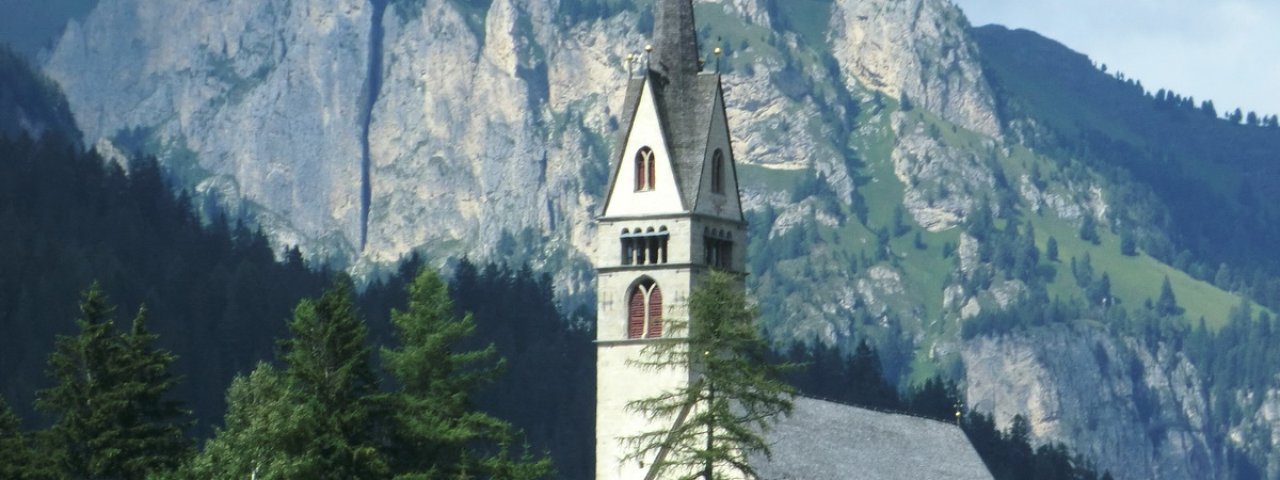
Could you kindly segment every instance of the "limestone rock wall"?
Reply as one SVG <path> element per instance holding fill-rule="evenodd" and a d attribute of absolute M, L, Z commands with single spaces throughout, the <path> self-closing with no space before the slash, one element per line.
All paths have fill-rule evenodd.
<path fill-rule="evenodd" d="M 1196 369 L 1180 354 L 1172 352 L 1166 345 L 1149 346 L 1133 338 L 1114 339 L 1096 327 L 1082 325 L 1057 325 L 1022 334 L 978 338 L 964 344 L 961 353 L 967 374 L 966 394 L 969 408 L 994 413 L 998 427 L 1007 428 L 1015 415 L 1022 414 L 1029 420 L 1034 437 L 1041 441 L 1063 441 L 1119 478 L 1214 479 L 1218 473 L 1209 439 L 1208 406 Z"/>

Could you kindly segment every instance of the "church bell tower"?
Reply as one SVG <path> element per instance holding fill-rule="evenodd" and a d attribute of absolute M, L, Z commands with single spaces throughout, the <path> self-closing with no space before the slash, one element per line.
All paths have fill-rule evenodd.
<path fill-rule="evenodd" d="M 627 360 L 640 359 L 645 345 L 657 341 L 682 341 L 668 327 L 673 320 L 688 320 L 687 297 L 701 273 L 711 268 L 745 272 L 746 234 L 719 73 L 703 72 L 691 0 L 655 0 L 653 42 L 639 58 L 639 68 L 630 72 L 605 204 L 599 217 L 594 262 L 598 273 L 596 459 L 596 479 L 648 480 L 653 459 L 622 461 L 630 451 L 622 439 L 672 425 L 683 418 L 649 418 L 628 410 L 627 404 L 687 385 L 694 373 L 688 366 L 654 371 L 631 366 Z"/>

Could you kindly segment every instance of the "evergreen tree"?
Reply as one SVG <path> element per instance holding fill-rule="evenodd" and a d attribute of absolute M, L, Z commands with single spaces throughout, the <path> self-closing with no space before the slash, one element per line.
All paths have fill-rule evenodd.
<path fill-rule="evenodd" d="M 666 454 L 655 459 L 651 468 L 660 476 L 685 479 L 702 478 L 706 480 L 755 476 L 755 472 L 745 459 L 752 453 L 771 454 L 763 435 L 776 415 L 791 412 L 794 389 L 778 380 L 784 367 L 767 362 L 768 348 L 758 330 L 755 311 L 747 305 L 745 293 L 737 278 L 728 273 L 713 271 L 701 277 L 689 300 L 690 319 L 686 322 L 672 321 L 670 332 L 677 337 L 687 331 L 687 341 L 654 341 L 645 347 L 642 358 L 631 363 L 646 369 L 692 368 L 695 373 L 688 384 L 675 390 L 629 403 L 627 408 L 653 419 L 668 419 L 687 413 L 684 421 L 670 428 L 643 432 L 627 439 L 632 449 L 625 461 L 646 460 L 664 450 Z"/>
<path fill-rule="evenodd" d="M 1127 230 L 1121 233 L 1120 244 L 1120 250 L 1123 256 L 1137 256 L 1137 250 L 1135 235 Z"/>
<path fill-rule="evenodd" d="M 147 311 L 144 305 L 133 320 L 130 332 L 124 336 L 124 367 L 131 378 L 121 386 L 130 400 L 127 416 L 132 421 L 121 445 L 131 459 L 125 464 L 142 479 L 144 472 L 161 472 L 174 469 L 192 454 L 192 447 L 184 432 L 190 423 L 177 423 L 176 420 L 188 417 L 190 413 L 181 403 L 168 397 L 179 380 L 169 371 L 177 356 L 168 351 L 154 346 L 159 337 L 147 328 Z"/>
<path fill-rule="evenodd" d="M 1180 315 L 1185 311 L 1177 304 L 1177 300 L 1168 277 L 1166 276 L 1163 281 L 1159 298 L 1155 304 L 1155 309 L 1158 314 L 1162 316 L 1173 316 Z"/>
<path fill-rule="evenodd" d="M 371 366 L 366 327 L 353 302 L 350 277 L 341 274 L 320 298 L 300 301 L 288 326 L 293 336 L 282 343 L 285 369 L 280 371 L 262 364 L 247 378 L 237 378 L 228 393 L 228 410 L 225 429 L 220 429 L 193 466 L 196 476 L 219 478 L 271 478 L 360 479 L 387 478 L 389 468 L 375 441 L 376 428 L 373 395 L 377 389 L 377 381 Z"/>
<path fill-rule="evenodd" d="M 0 478 L 6 479 L 23 480 L 35 478 L 35 458 L 24 433 L 21 429 L 20 420 L 4 400 L 0 397 Z"/>
<path fill-rule="evenodd" d="M 80 334 L 73 337 L 59 336 L 49 362 L 49 371 L 57 385 L 38 394 L 37 407 L 55 416 L 56 422 L 46 435 L 56 467 L 62 476 L 80 478 L 116 478 L 139 479 L 174 468 L 181 463 L 190 450 L 177 419 L 187 414 L 179 404 L 165 399 L 175 380 L 167 371 L 174 358 L 172 354 L 154 347 L 155 335 L 145 330 L 146 310 L 141 308 L 129 334 L 115 332 L 113 307 L 95 282 L 84 295 L 81 303 Z"/>
<path fill-rule="evenodd" d="M 408 308 L 404 311 L 392 311 L 391 318 L 399 345 L 396 349 L 382 349 L 385 367 L 401 388 L 390 396 L 393 466 L 396 473 L 406 477 L 454 477 L 468 471 L 496 478 L 545 478 L 552 474 L 550 460 L 534 458 L 527 454 L 520 458 L 512 458 L 509 447 L 513 429 L 508 423 L 481 412 L 474 411 L 471 394 L 479 385 L 492 381 L 504 366 L 502 360 L 496 360 L 496 350 L 493 344 L 474 350 L 462 349 L 463 343 L 474 334 L 476 326 L 470 314 L 456 317 L 446 284 L 433 269 L 423 268 L 408 288 Z M 497 446 L 497 452 L 473 451 L 477 445 Z"/>
<path fill-rule="evenodd" d="M 1051 236 L 1047 241 L 1046 248 L 1046 258 L 1051 261 L 1056 262 L 1059 260 L 1059 247 L 1056 238 Z"/>
<path fill-rule="evenodd" d="M 318 403 L 309 401 L 288 386 L 284 374 L 268 364 L 261 363 L 247 376 L 235 377 L 227 393 L 228 408 L 223 427 L 217 430 L 214 437 L 206 443 L 202 452 L 195 459 L 186 477 L 212 479 L 253 478 L 264 480 L 318 478 L 326 478 L 325 463 L 320 450 L 312 447 L 313 434 L 322 430 L 325 412 L 318 408 Z"/>
<path fill-rule="evenodd" d="M 1100 239 L 1097 232 L 1096 222 L 1092 215 L 1086 212 L 1086 213 L 1083 217 L 1079 231 L 1079 238 L 1092 243 L 1096 245 L 1100 243 Z"/>
<path fill-rule="evenodd" d="M 884 378 L 882 365 L 877 351 L 863 339 L 855 349 L 854 355 L 850 358 L 847 370 L 849 376 L 848 380 L 851 384 L 849 402 L 854 404 L 878 409 L 887 410 L 899 408 L 899 400 L 896 389 Z"/>

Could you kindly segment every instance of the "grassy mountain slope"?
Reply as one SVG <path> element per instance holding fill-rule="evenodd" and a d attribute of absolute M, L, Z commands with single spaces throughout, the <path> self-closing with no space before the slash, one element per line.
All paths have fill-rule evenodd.
<path fill-rule="evenodd" d="M 1280 194 L 1280 127 L 1246 125 L 1220 118 L 1211 104 L 1161 90 L 1147 92 L 1138 81 L 1108 74 L 1091 64 L 1087 58 L 1033 32 L 988 26 L 973 31 L 983 51 L 986 72 L 999 93 L 1002 116 L 1027 145 L 1047 154 L 1065 167 L 1078 162 L 1101 174 L 1116 187 L 1136 191 L 1135 202 L 1119 205 L 1109 219 L 1115 230 L 1123 229 L 1125 224 L 1138 224 L 1140 245 L 1149 253 L 1200 278 L 1210 280 L 1225 263 L 1238 277 L 1218 286 L 1247 293 L 1274 306 L 1273 283 L 1251 278 L 1259 275 L 1273 277 L 1280 271 L 1280 260 L 1266 251 L 1267 242 L 1280 232 L 1280 206 L 1266 200 Z"/>

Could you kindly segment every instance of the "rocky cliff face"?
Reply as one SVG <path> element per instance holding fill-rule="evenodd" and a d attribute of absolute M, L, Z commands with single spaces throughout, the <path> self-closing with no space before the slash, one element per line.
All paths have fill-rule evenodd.
<path fill-rule="evenodd" d="M 362 0 L 286 3 L 246 1 L 169 5 L 127 0 L 102 2 L 83 22 L 71 22 L 45 68 L 63 87 L 89 144 L 129 129 L 146 129 L 153 147 L 170 160 L 185 151 L 196 168 L 205 171 L 202 188 L 214 188 L 263 206 L 282 242 L 312 239 L 314 244 L 347 255 L 355 253 L 360 214 L 360 165 L 359 94 L 365 79 L 371 7 Z"/>
<path fill-rule="evenodd" d="M 1164 345 L 1148 346 L 1132 338 L 1115 339 L 1095 327 L 1082 324 L 1073 326 L 1059 325 L 1030 333 L 978 339 L 965 345 L 962 355 L 969 381 L 966 392 L 970 408 L 993 413 L 998 423 L 1007 425 L 1015 415 L 1024 415 L 1030 423 L 1033 435 L 1042 440 L 1067 441 L 1087 457 L 1110 470 L 1117 478 L 1213 478 L 1217 472 L 1209 436 L 1207 401 L 1194 366 Z"/>
<path fill-rule="evenodd" d="M 958 125 L 989 136 L 999 136 L 1000 125 L 990 87 L 983 77 L 977 50 L 968 33 L 968 24 L 958 7 L 946 0 L 915 0 L 892 2 L 871 2 L 852 0 L 835 1 L 831 23 L 831 45 L 837 58 L 848 60 L 841 63 L 842 71 L 859 82 L 893 97 L 904 97 Z"/>
<path fill-rule="evenodd" d="M 643 49 L 645 17 L 635 8 L 605 15 L 584 13 L 573 0 L 403 0 L 317 0 L 308 2 L 105 0 L 85 19 L 69 26 L 44 68 L 64 87 L 87 144 L 141 148 L 157 153 L 203 195 L 255 216 L 280 244 L 301 244 L 312 256 L 354 262 L 356 270 L 390 262 L 418 247 L 439 259 L 447 255 L 489 256 L 516 234 L 538 252 L 531 259 L 558 270 L 560 294 L 591 294 L 588 257 L 626 76 L 625 56 Z M 1090 212 L 1103 221 L 1106 203 L 1087 178 L 1049 186 L 1021 170 L 1031 159 L 1010 152 L 964 16 L 947 0 L 873 1 L 833 0 L 821 37 L 806 37 L 786 29 L 763 0 L 699 1 L 704 47 L 724 45 L 726 99 L 747 207 L 759 215 L 753 256 L 775 251 L 751 279 L 778 338 L 840 342 L 867 335 L 909 342 L 927 362 L 956 361 L 966 373 L 971 404 L 1005 422 L 1016 413 L 1029 416 L 1039 438 L 1065 441 L 1111 470 L 1135 477 L 1206 478 L 1214 473 L 1213 455 L 1206 453 L 1202 403 L 1192 366 L 1166 347 L 1150 348 L 1085 328 L 961 342 L 956 326 L 984 309 L 1006 308 L 1027 286 L 1015 280 L 1000 280 L 977 290 L 958 281 L 982 269 L 977 239 L 955 230 L 979 206 L 1017 208 L 1071 221 Z M 924 237 L 915 247 L 906 233 L 888 232 L 894 207 L 901 204 L 909 230 L 918 224 Z M 1015 189 L 1004 204 L 991 197 L 1001 188 Z M 913 352 L 905 351 L 894 362 L 910 365 Z"/>

